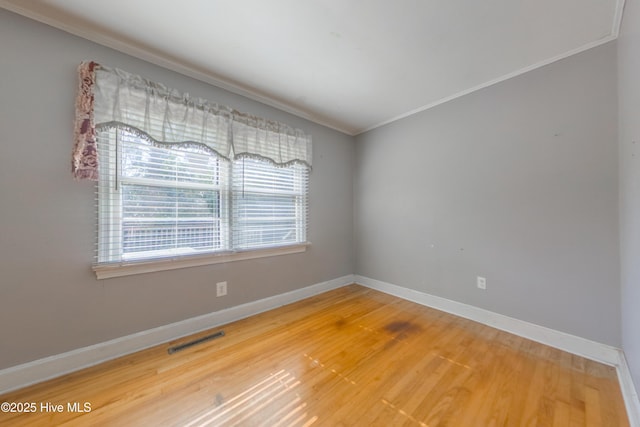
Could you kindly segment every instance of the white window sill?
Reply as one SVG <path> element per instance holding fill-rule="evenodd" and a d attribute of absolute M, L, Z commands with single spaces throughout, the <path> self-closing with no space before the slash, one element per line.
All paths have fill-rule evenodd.
<path fill-rule="evenodd" d="M 98 280 L 111 278 L 145 273 L 199 266 L 245 260 L 298 253 L 305 252 L 310 243 L 299 244 L 280 247 L 214 254 L 187 256 L 183 256 L 171 258 L 126 262 L 114 264 L 106 264 L 92 266 Z"/>

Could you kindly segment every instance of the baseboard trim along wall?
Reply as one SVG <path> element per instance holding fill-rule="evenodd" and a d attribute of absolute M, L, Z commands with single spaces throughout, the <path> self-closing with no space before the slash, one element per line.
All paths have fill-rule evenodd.
<path fill-rule="evenodd" d="M 151 347 L 205 330 L 213 328 L 263 312 L 322 293 L 354 283 L 354 275 L 347 275 L 329 281 L 323 282 L 282 294 L 166 325 L 97 344 L 0 370 L 0 394 L 50 379 Z"/>
<path fill-rule="evenodd" d="M 630 371 L 623 351 L 619 350 L 620 362 L 616 367 L 618 372 L 618 376 L 623 396 L 627 410 L 630 426 L 635 427 L 640 427 L 640 399 L 634 385 Z"/>
<path fill-rule="evenodd" d="M 342 277 L 285 293 L 211 313 L 60 354 L 33 361 L 0 371 L 0 394 L 8 392 L 72 372 L 205 330 L 213 328 L 354 283 L 426 306 L 468 319 L 553 347 L 616 367 L 631 426 L 640 426 L 640 402 L 623 351 L 617 348 L 506 316 L 473 306 L 362 276 L 356 275 L 347 275 Z"/>
<path fill-rule="evenodd" d="M 362 276 L 356 275 L 354 280 L 357 284 L 448 313 L 484 324 L 555 348 L 612 366 L 616 368 L 629 419 L 630 425 L 640 427 L 640 402 L 629 371 L 623 351 L 614 347 L 510 317 L 473 306 L 429 294 Z"/>

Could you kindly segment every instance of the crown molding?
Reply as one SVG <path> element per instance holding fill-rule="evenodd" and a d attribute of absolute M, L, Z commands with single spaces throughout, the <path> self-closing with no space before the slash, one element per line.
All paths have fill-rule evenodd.
<path fill-rule="evenodd" d="M 432 108 L 450 101 L 515 77 L 617 39 L 622 22 L 625 0 L 617 0 L 610 34 L 602 38 L 551 58 L 523 68 L 424 105 L 364 128 L 358 129 L 349 127 L 300 108 L 256 90 L 231 81 L 221 76 L 184 64 L 177 60 L 163 54 L 151 52 L 138 44 L 124 41 L 119 38 L 97 33 L 87 25 L 80 22 L 71 23 L 43 14 L 21 5 L 16 1 L 0 0 L 0 7 L 34 20 L 38 21 L 77 36 L 195 79 L 201 81 L 264 104 L 351 136 L 356 136 Z"/>
<path fill-rule="evenodd" d="M 207 72 L 185 64 L 166 55 L 152 52 L 137 44 L 124 41 L 118 38 L 95 32 L 87 25 L 81 22 L 71 23 L 40 13 L 7 0 L 0 0 L 0 7 L 23 16 L 98 44 L 181 74 L 220 88 L 244 97 L 261 103 L 348 135 L 355 136 L 354 129 L 345 126 L 294 106 L 253 89 L 240 85 L 213 73 Z"/>

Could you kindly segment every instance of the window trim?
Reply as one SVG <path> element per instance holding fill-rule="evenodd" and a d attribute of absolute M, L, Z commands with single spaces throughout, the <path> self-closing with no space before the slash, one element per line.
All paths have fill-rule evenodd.
<path fill-rule="evenodd" d="M 306 242 L 284 246 L 228 252 L 209 253 L 205 255 L 183 255 L 159 259 L 124 262 L 109 264 L 94 265 L 92 268 L 95 273 L 98 280 L 154 272 L 231 262 L 276 256 L 286 255 L 305 252 L 312 243 Z"/>
<path fill-rule="evenodd" d="M 91 266 L 98 280 L 154 272 L 246 260 L 305 252 L 310 244 L 306 239 L 308 238 L 308 225 L 303 218 L 297 218 L 296 227 L 302 227 L 304 241 L 283 243 L 276 246 L 245 248 L 232 248 L 188 254 L 175 254 L 158 257 L 131 259 L 98 260 Z M 98 249 L 107 242 L 109 247 L 119 244 L 106 237 L 114 232 L 111 228 L 117 222 L 123 220 L 120 197 L 112 197 L 114 192 L 125 183 L 137 184 L 138 178 L 124 178 L 117 161 L 122 157 L 119 129 L 103 130 L 101 136 L 110 140 L 101 154 L 109 166 L 109 174 L 101 174 L 96 190 L 99 204 L 98 209 Z M 223 237 L 231 246 L 232 242 L 231 231 L 233 227 L 232 197 L 233 189 L 231 185 L 234 163 L 230 161 L 223 181 L 228 189 L 217 187 L 226 206 L 227 222 L 221 217 L 225 232 Z M 100 221 L 100 212 L 108 212 L 109 220 L 105 222 Z M 307 212 L 308 206 L 301 207 L 296 205 L 296 214 L 300 214 L 300 208 Z M 148 180 L 141 179 L 139 183 L 146 184 Z M 296 176 L 301 172 L 296 171 Z M 309 197 L 308 192 L 305 197 Z"/>
<path fill-rule="evenodd" d="M 95 265 L 104 265 L 133 262 L 152 262 L 157 259 L 171 259 L 178 255 L 169 255 L 158 257 L 145 257 L 127 260 L 123 250 L 123 233 L 121 225 L 124 220 L 123 215 L 123 186 L 130 185 L 150 186 L 163 188 L 172 183 L 152 178 L 125 177 L 120 162 L 123 157 L 124 144 L 126 144 L 126 140 L 122 138 L 123 129 L 114 128 L 101 131 L 100 136 L 109 143 L 100 145 L 102 157 L 108 166 L 108 173 L 101 173 L 96 191 L 99 205 L 97 214 L 99 227 L 97 260 Z M 219 181 L 216 185 L 194 184 L 190 182 L 182 182 L 173 188 L 189 189 L 202 189 L 206 191 L 217 191 L 220 197 L 221 213 L 219 220 L 221 229 L 220 237 L 221 241 L 221 247 L 215 250 L 200 252 L 196 255 L 205 256 L 229 251 L 230 225 L 223 217 L 223 212 L 230 211 L 228 206 L 230 195 L 226 189 L 229 185 L 232 165 L 230 161 L 227 166 L 219 166 Z M 100 259 L 102 244 L 110 248 L 106 251 L 109 256 L 114 253 L 119 254 L 117 259 Z M 104 211 L 108 217 L 107 221 L 101 221 L 101 215 Z M 132 138 L 139 138 L 133 134 Z"/>
<path fill-rule="evenodd" d="M 244 180 L 244 161 L 247 159 L 240 159 L 230 163 L 229 180 L 229 198 L 230 202 L 229 215 L 229 244 L 232 251 L 247 251 L 265 249 L 271 247 L 294 245 L 301 244 L 307 241 L 308 237 L 308 217 L 310 190 L 308 183 L 308 178 L 300 168 L 293 168 L 293 190 L 287 190 L 255 187 L 250 184 L 245 185 Z M 243 231 L 237 229 L 237 221 L 241 218 L 236 210 L 238 199 L 238 194 L 245 193 L 245 187 L 247 192 L 253 195 L 282 196 L 294 199 L 295 215 L 294 220 L 296 231 L 296 235 L 301 237 L 300 240 L 292 242 L 284 242 L 280 244 L 245 246 L 238 244 L 236 238 L 238 234 L 242 234 Z M 243 177 L 241 179 L 240 183 L 235 179 L 237 170 L 242 170 Z M 238 163 L 243 161 L 242 165 Z"/>

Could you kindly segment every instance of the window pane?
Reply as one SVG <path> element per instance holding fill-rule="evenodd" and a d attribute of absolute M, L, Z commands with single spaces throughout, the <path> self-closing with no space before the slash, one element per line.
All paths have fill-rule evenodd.
<path fill-rule="evenodd" d="M 279 167 L 265 161 L 250 159 L 240 159 L 233 164 L 233 195 L 232 199 L 233 213 L 232 219 L 233 243 L 235 248 L 246 249 L 300 243 L 306 241 L 307 181 L 308 172 L 304 167 L 297 165 Z"/>
<path fill-rule="evenodd" d="M 159 251 L 175 250 L 171 253 L 187 253 L 205 250 L 221 249 L 220 204 L 220 191 L 208 191 L 168 187 L 159 187 L 135 185 L 122 185 L 122 218 L 123 254 L 124 258 L 157 256 L 162 254 Z"/>
<path fill-rule="evenodd" d="M 294 167 L 276 167 L 272 165 L 263 164 L 267 162 L 262 162 L 251 159 L 247 159 L 236 162 L 235 166 L 237 170 L 235 176 L 242 181 L 244 190 L 255 191 L 265 191 L 292 192 L 296 191 L 295 178 L 296 177 Z"/>
<path fill-rule="evenodd" d="M 274 244 L 285 244 L 298 242 L 298 238 L 296 218 L 297 197 L 246 193 L 235 198 L 236 221 L 234 225 L 235 234 L 234 239 L 237 246 L 242 248 L 267 246 Z"/>
<path fill-rule="evenodd" d="M 161 187 L 138 185 L 130 185 L 122 184 L 123 217 L 132 219 L 139 218 L 149 218 L 164 219 L 169 218 L 190 219 L 220 217 L 219 192 L 214 190 L 199 190 L 171 187 Z"/>
<path fill-rule="evenodd" d="M 140 178 L 210 185 L 219 185 L 219 160 L 216 155 L 202 148 L 196 147 L 187 147 L 176 145 L 156 145 L 144 139 L 139 138 L 129 133 L 122 132 L 120 138 L 122 157 L 122 178 Z"/>
<path fill-rule="evenodd" d="M 240 159 L 232 163 L 202 148 L 156 144 L 122 130 L 111 130 L 100 133 L 99 229 L 98 262 L 114 262 L 167 257 L 201 253 L 265 248 L 306 242 L 308 202 L 308 169 L 301 165 L 278 167 L 267 161 L 251 159 Z"/>

